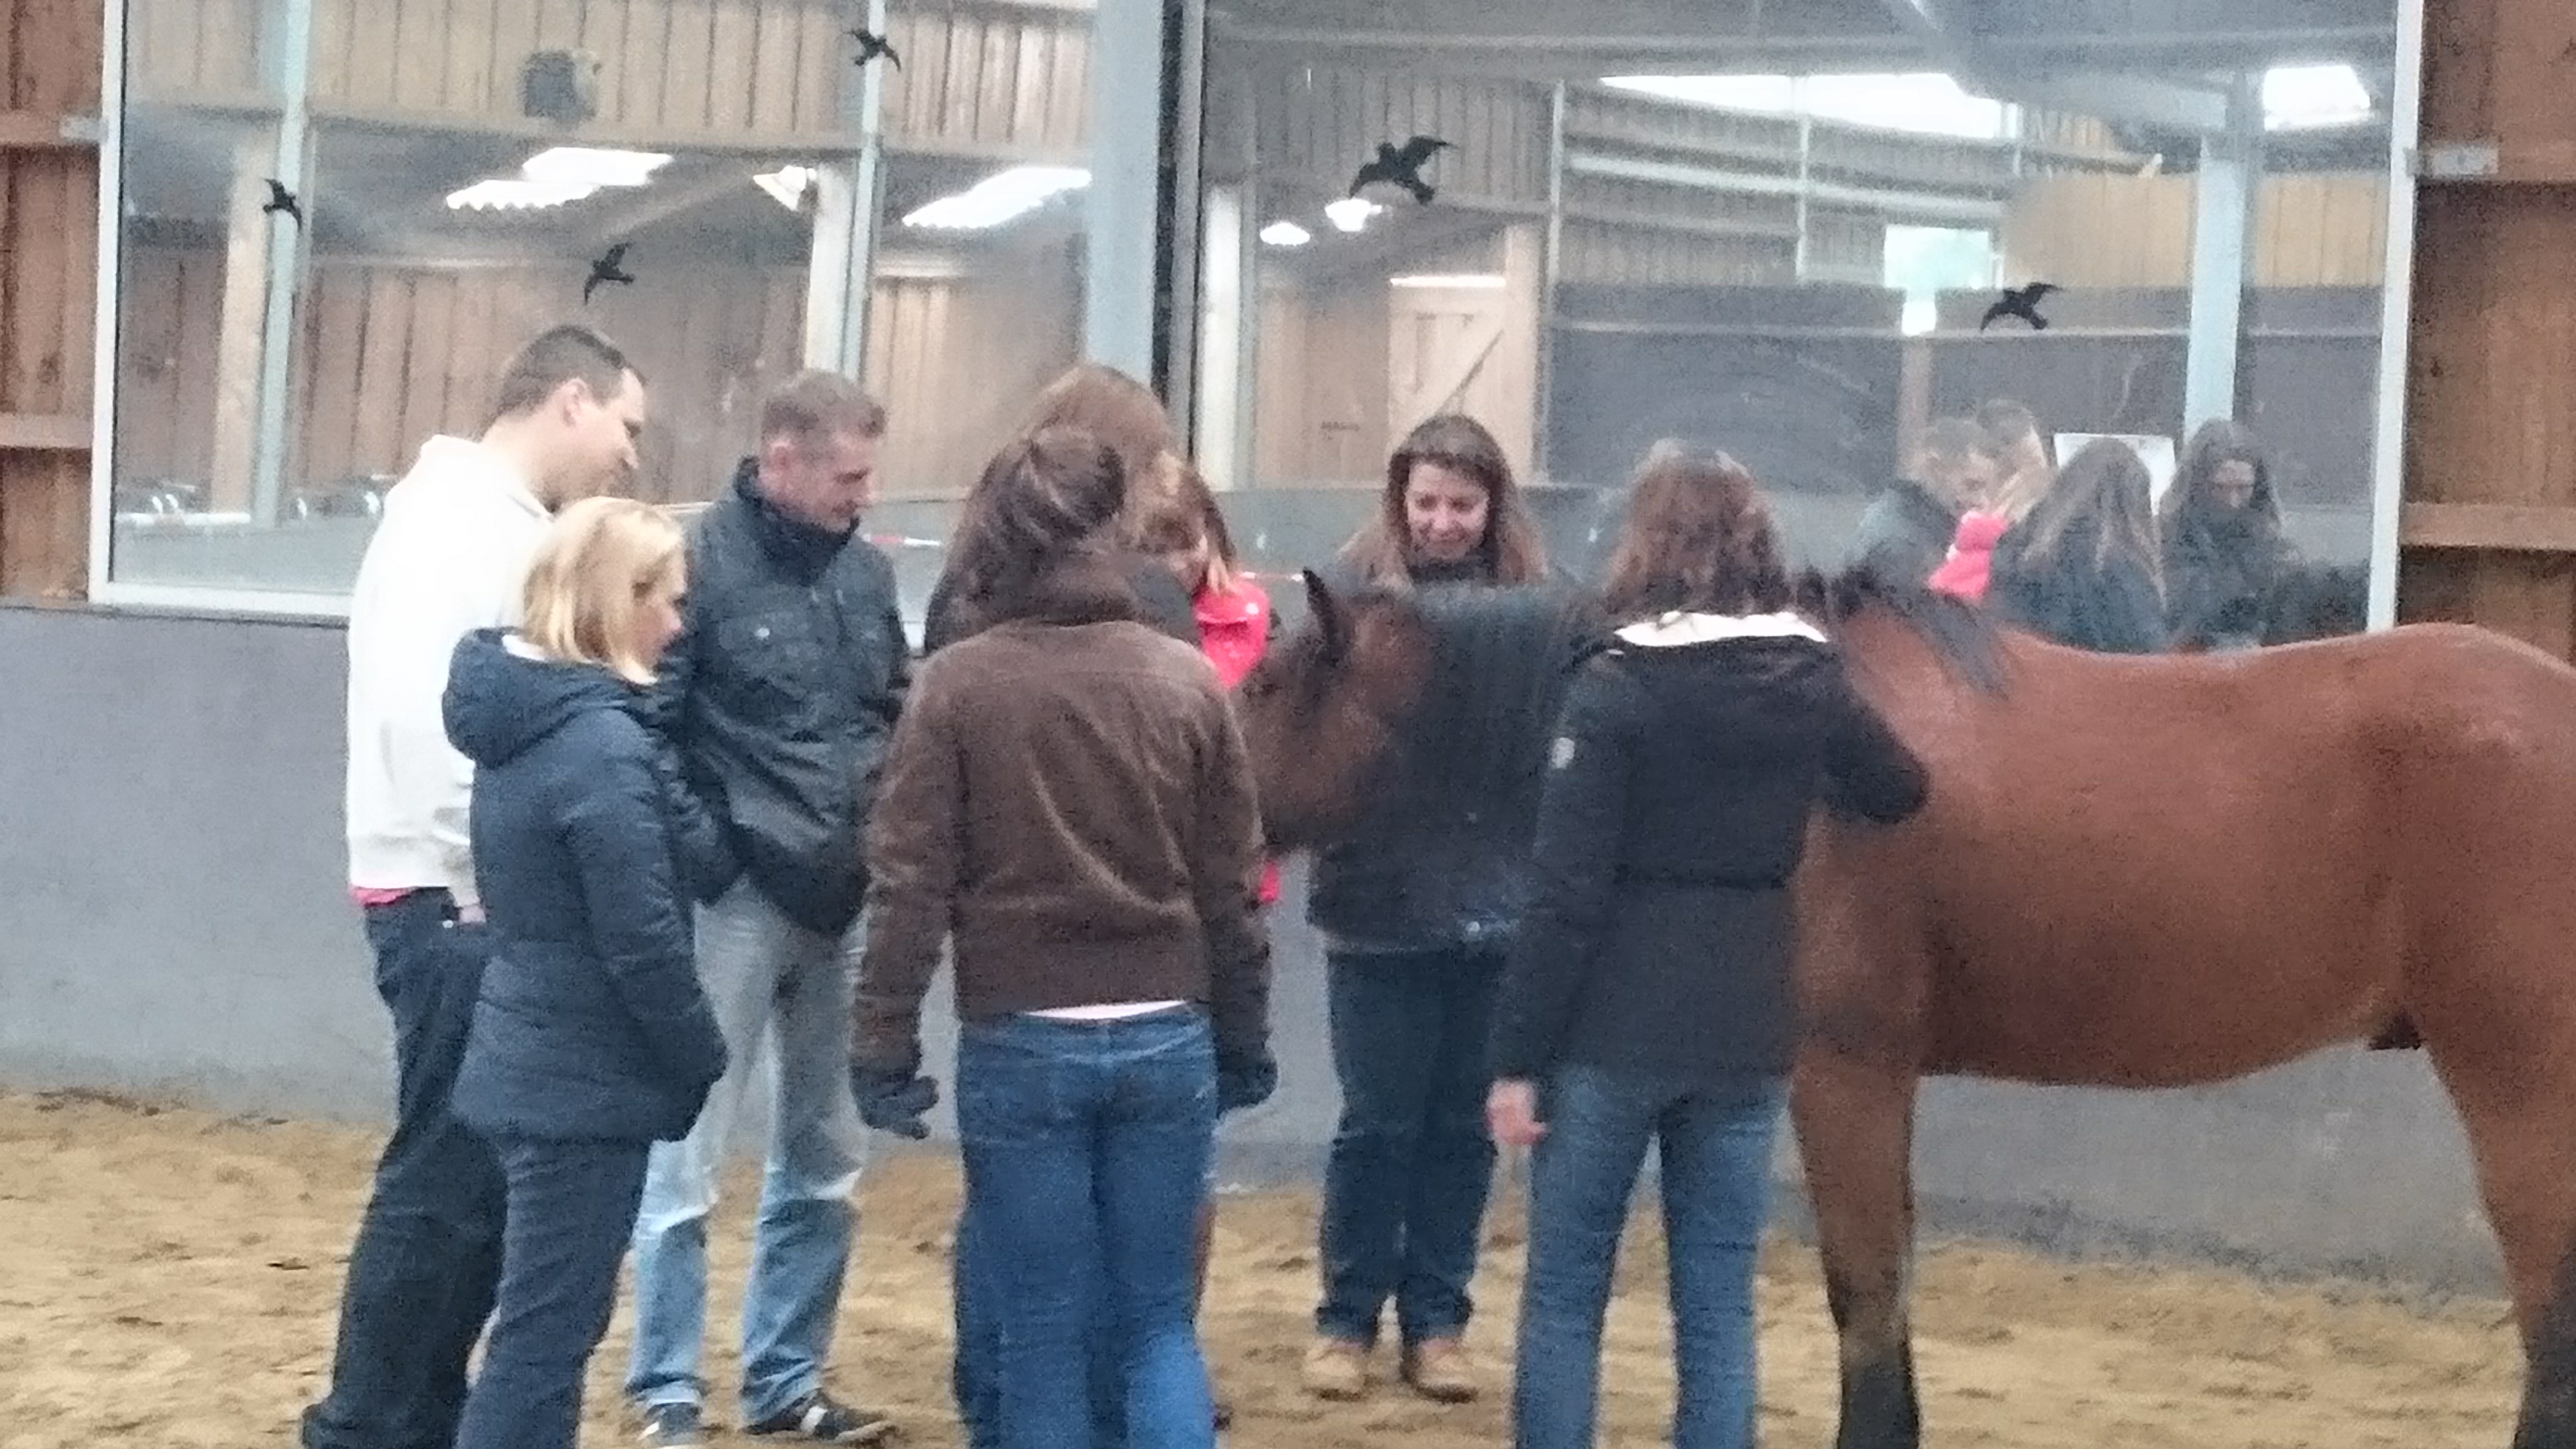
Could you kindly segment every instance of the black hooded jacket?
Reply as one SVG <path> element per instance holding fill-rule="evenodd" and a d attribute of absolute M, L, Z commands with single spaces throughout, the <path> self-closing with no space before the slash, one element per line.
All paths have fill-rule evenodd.
<path fill-rule="evenodd" d="M 1920 807 L 1928 790 L 1923 766 L 1847 683 L 1837 652 L 1792 616 L 1683 615 L 1626 630 L 1574 682 L 1553 746 L 1533 851 L 1536 887 L 1498 995 L 1492 1066 L 1497 1078 L 1539 1079 L 1568 1062 L 1709 1086 L 1785 1072 L 1796 1047 L 1791 881 L 1802 859 L 1811 813 L 1820 802 L 1880 823 L 1901 821 Z"/>
<path fill-rule="evenodd" d="M 443 710 L 449 737 L 477 765 L 469 814 L 477 881 L 495 940 L 452 1102 L 460 1119 L 481 1130 L 566 1139 L 675 1140 L 687 1133 L 728 1053 L 697 979 L 688 899 L 693 887 L 723 872 L 723 839 L 680 784 L 676 760 L 648 725 L 645 693 L 598 666 L 547 661 L 514 651 L 497 629 L 467 634 L 454 654 Z"/>

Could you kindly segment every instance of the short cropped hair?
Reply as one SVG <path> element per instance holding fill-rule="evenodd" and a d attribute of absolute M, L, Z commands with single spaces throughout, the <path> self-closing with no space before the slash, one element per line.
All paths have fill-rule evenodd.
<path fill-rule="evenodd" d="M 654 667 L 634 647 L 636 614 L 657 591 L 677 594 L 683 582 L 684 538 L 678 523 L 657 507 L 632 499 L 596 496 L 570 505 L 557 516 L 531 565 L 523 590 L 522 637 L 542 654 L 558 661 L 598 665 L 639 686 L 654 682 Z"/>
<path fill-rule="evenodd" d="M 621 393 L 628 373 L 642 377 L 621 349 L 596 330 L 573 323 L 549 328 L 521 347 L 505 364 L 495 400 L 492 421 L 524 415 L 538 408 L 566 382 L 581 379 L 602 402 Z"/>
<path fill-rule="evenodd" d="M 759 415 L 759 438 L 762 445 L 785 438 L 804 446 L 846 434 L 872 439 L 883 438 L 889 421 L 885 407 L 851 378 L 824 370 L 805 370 L 787 379 L 765 397 Z"/>

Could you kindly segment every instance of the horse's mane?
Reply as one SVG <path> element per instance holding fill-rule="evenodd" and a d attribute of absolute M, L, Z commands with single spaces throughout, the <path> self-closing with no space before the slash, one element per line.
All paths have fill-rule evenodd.
<path fill-rule="evenodd" d="M 1577 665 L 1600 630 L 1587 594 L 1565 587 L 1448 585 L 1418 589 L 1369 585 L 1345 600 L 1355 613 L 1393 607 L 1419 619 L 1434 641 L 1429 674 L 1407 736 L 1407 773 L 1413 787 L 1437 798 L 1491 797 L 1496 809 L 1534 808 L 1548 732 L 1526 728 L 1530 718 L 1553 720 Z"/>
<path fill-rule="evenodd" d="M 2006 683 L 2001 628 L 1980 607 L 1917 583 L 1891 577 L 1862 562 L 1831 576 L 1811 568 L 1801 573 L 1794 585 L 1797 609 L 1820 622 L 1829 634 L 1839 634 L 1843 624 L 1875 612 L 1889 614 L 1926 642 L 1945 666 L 1985 694 L 2002 696 Z"/>

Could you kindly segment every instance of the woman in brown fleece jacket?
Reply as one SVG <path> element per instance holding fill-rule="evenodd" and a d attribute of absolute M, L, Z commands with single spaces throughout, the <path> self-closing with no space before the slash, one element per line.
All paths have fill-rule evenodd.
<path fill-rule="evenodd" d="M 1118 455 L 1078 429 L 1048 428 L 1007 448 L 990 464 L 959 533 L 961 588 L 996 625 L 937 653 L 920 671 L 892 744 L 869 835 L 871 931 L 858 982 L 854 1085 L 870 1125 L 915 1135 L 936 1090 L 919 1076 L 918 1013 L 945 939 L 952 941 L 959 1021 L 958 1115 L 970 1196 L 997 1272 L 1003 1333 L 999 1438 L 1006 1449 L 1038 1449 L 1090 1441 L 1087 1335 L 1097 1322 L 1116 1325 L 1131 1438 L 1160 1445 L 1213 1444 L 1208 1384 L 1192 1321 L 1192 1231 L 1218 1110 L 1260 1101 L 1275 1078 L 1266 1047 L 1268 948 L 1255 909 L 1260 836 L 1245 748 L 1221 684 L 1198 651 L 1147 628 L 1110 550 L 1126 487 Z"/>

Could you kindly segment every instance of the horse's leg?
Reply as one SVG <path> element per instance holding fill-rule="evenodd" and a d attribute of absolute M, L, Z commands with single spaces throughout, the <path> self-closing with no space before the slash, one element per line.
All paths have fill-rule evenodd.
<path fill-rule="evenodd" d="M 1920 1418 L 1911 1360 L 1908 1296 L 1913 1235 L 1910 1152 L 1917 1074 L 1911 1066 L 1863 1059 L 1817 1043 L 1802 1055 L 1793 1081 L 1792 1112 L 1814 1212 L 1828 1300 L 1839 1341 L 1841 1396 L 1837 1449 L 1918 1449 Z"/>
<path fill-rule="evenodd" d="M 2576 1449 L 2576 1292 L 2570 1291 L 2576 1256 L 2576 1160 L 2576 1062 L 2559 1053 L 2521 1048 L 2524 1031 L 2491 1023 L 2453 1023 L 2442 1014 L 2429 1013 L 2424 1032 L 2433 1063 L 2455 1103 L 2472 1150 L 2484 1203 L 2506 1267 L 2526 1359 L 2526 1380 L 2512 1449 Z"/>

